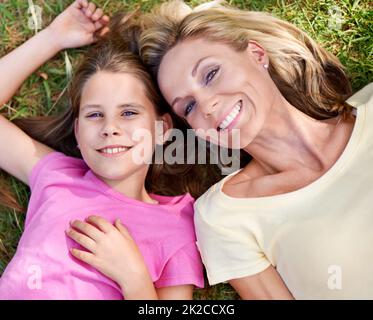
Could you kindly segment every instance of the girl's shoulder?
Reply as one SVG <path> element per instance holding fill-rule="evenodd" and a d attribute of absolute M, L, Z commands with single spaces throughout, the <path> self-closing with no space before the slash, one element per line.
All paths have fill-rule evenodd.
<path fill-rule="evenodd" d="M 152 193 L 151 197 L 159 203 L 155 204 L 157 206 L 169 207 L 174 208 L 182 207 L 183 208 L 189 206 L 193 206 L 195 199 L 190 195 L 192 194 L 187 193 L 179 195 L 173 196 L 160 195 Z"/>
<path fill-rule="evenodd" d="M 32 190 L 36 182 L 40 180 L 50 179 L 54 178 L 61 177 L 75 176 L 80 175 L 88 170 L 88 168 L 84 161 L 84 160 L 68 156 L 60 152 L 56 151 L 48 154 L 39 160 L 33 168 L 30 177 L 30 186 Z"/>

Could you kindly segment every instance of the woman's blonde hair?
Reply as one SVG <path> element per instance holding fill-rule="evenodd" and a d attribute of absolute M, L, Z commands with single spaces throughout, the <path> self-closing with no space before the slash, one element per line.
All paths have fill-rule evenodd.
<path fill-rule="evenodd" d="M 139 52 L 144 62 L 150 69 L 156 80 L 161 61 L 167 52 L 181 41 L 192 38 L 201 38 L 215 42 L 224 43 L 238 51 L 244 51 L 247 47 L 249 40 L 253 40 L 260 44 L 267 52 L 269 59 L 269 73 L 280 91 L 287 100 L 299 110 L 316 119 L 321 120 L 341 115 L 344 119 L 350 114 L 352 107 L 344 101 L 352 94 L 351 86 L 342 65 L 334 55 L 326 51 L 304 32 L 290 23 L 281 20 L 269 14 L 262 12 L 245 11 L 220 5 L 208 8 L 204 7 L 193 10 L 180 0 L 165 3 L 142 18 L 141 23 L 142 32 L 139 39 Z"/>

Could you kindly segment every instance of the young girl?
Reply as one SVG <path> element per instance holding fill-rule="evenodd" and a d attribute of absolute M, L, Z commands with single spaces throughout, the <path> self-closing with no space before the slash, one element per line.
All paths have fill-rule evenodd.
<path fill-rule="evenodd" d="M 193 223 L 193 198 L 188 194 L 173 197 L 156 195 L 147 191 L 145 184 L 154 190 L 155 171 L 147 164 L 157 144 L 163 144 L 166 135 L 155 135 L 155 121 L 163 121 L 164 133 L 171 127 L 172 121 L 151 81 L 150 77 L 135 56 L 129 52 L 126 44 L 106 39 L 90 51 L 77 72 L 71 85 L 69 109 L 59 116 L 38 121 L 18 121 L 19 125 L 32 135 L 48 142 L 48 146 L 36 140 L 0 115 L 0 168 L 31 186 L 31 194 L 24 230 L 15 255 L 0 279 L 0 299 L 122 299 L 191 299 L 193 286 L 203 287 L 202 264 L 196 247 Z M 97 35 L 104 34 L 108 19 L 101 10 L 85 0 L 77 0 L 68 8 L 47 28 L 0 60 L 0 106 L 7 102 L 26 78 L 42 64 L 62 49 L 91 44 Z M 102 261 L 112 261 L 110 254 L 123 256 L 111 270 Z M 136 136 L 139 129 L 150 133 L 151 141 L 141 141 Z M 98 268 L 102 273 L 75 259 L 74 255 Z M 90 252 L 78 250 L 79 246 L 66 235 L 88 248 Z M 115 251 L 105 249 L 115 244 Z M 138 154 L 145 155 L 139 162 Z M 98 213 L 106 219 L 97 217 Z M 71 221 L 73 226 L 67 230 Z M 111 272 L 118 269 L 121 273 Z"/>
<path fill-rule="evenodd" d="M 210 285 L 228 281 L 244 299 L 373 299 L 373 279 L 370 262 L 373 258 L 372 241 L 373 173 L 372 169 L 373 157 L 373 83 L 352 97 L 350 83 L 340 62 L 301 30 L 268 14 L 221 7 L 195 12 L 181 1 L 174 1 L 150 15 L 140 39 L 139 46 L 143 60 L 158 81 L 161 92 L 177 114 L 200 132 L 215 132 L 217 137 L 239 137 L 240 149 L 252 158 L 251 162 L 210 188 L 196 203 L 195 223 L 198 242 Z"/>

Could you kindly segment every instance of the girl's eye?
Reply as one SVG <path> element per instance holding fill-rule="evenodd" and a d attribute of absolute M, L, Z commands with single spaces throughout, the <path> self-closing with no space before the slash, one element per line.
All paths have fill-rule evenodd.
<path fill-rule="evenodd" d="M 127 117 L 137 114 L 136 112 L 130 111 L 125 111 L 121 114 Z"/>
<path fill-rule="evenodd" d="M 193 109 L 196 103 L 197 102 L 193 101 L 189 103 L 186 106 L 184 116 L 186 117 Z"/>
<path fill-rule="evenodd" d="M 212 81 L 215 76 L 219 70 L 219 67 L 216 68 L 208 72 L 205 79 L 205 83 L 206 85 L 211 81 Z"/>
<path fill-rule="evenodd" d="M 103 115 L 99 112 L 95 112 L 95 113 L 90 114 L 86 117 L 89 118 L 94 118 L 102 116 Z"/>

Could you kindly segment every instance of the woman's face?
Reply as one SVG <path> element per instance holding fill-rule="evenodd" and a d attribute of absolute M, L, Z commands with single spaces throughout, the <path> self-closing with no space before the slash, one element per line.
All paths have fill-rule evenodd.
<path fill-rule="evenodd" d="M 155 145 L 158 141 L 155 137 L 155 121 L 164 119 L 170 127 L 169 116 L 159 117 L 153 105 L 146 96 L 144 84 L 131 74 L 99 71 L 86 82 L 82 91 L 79 115 L 75 122 L 75 133 L 82 156 L 91 170 L 105 180 L 119 180 L 124 179 L 139 169 L 144 168 L 144 164 L 151 160 Z"/>
<path fill-rule="evenodd" d="M 249 42 L 247 49 L 241 52 L 237 52 L 227 45 L 202 39 L 188 39 L 178 44 L 165 55 L 159 68 L 158 81 L 161 91 L 167 101 L 176 113 L 187 121 L 193 129 L 203 129 L 196 133 L 203 138 L 232 148 L 231 139 L 238 131 L 240 135 L 239 148 L 244 148 L 253 140 L 260 130 L 274 102 L 275 85 L 269 75 L 268 70 L 263 66 L 269 62 L 265 52 L 256 42 Z M 201 131 L 216 130 L 218 141 L 209 137 Z M 222 143 L 222 136 L 228 137 L 228 144 Z"/>

